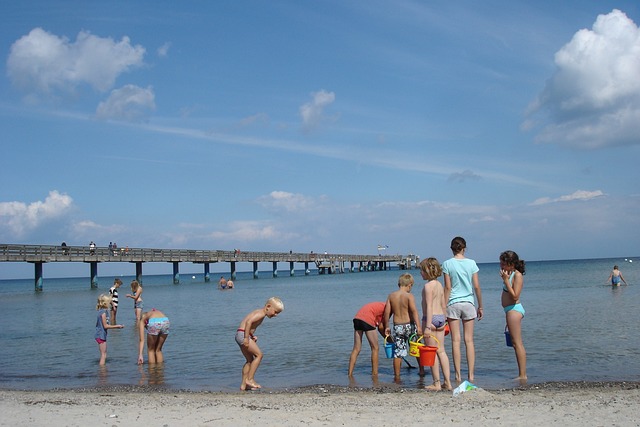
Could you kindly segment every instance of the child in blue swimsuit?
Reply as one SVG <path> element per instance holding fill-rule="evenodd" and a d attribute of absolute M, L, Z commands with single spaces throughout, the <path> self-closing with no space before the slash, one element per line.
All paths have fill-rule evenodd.
<path fill-rule="evenodd" d="M 502 305 L 505 311 L 506 321 L 515 353 L 519 371 L 518 380 L 523 381 L 527 379 L 526 370 L 526 352 L 523 344 L 521 324 L 525 314 L 525 311 L 520 301 L 520 297 L 523 287 L 523 276 L 525 273 L 525 261 L 520 259 L 518 255 L 513 251 L 505 251 L 499 256 L 500 264 L 500 276 L 503 282 L 503 289 L 501 299 Z"/>

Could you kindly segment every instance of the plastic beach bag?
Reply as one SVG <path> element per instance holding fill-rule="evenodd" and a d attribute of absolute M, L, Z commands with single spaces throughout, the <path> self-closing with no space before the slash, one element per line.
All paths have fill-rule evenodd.
<path fill-rule="evenodd" d="M 453 390 L 453 396 L 456 396 L 467 391 L 476 389 L 478 387 L 466 380 Z"/>

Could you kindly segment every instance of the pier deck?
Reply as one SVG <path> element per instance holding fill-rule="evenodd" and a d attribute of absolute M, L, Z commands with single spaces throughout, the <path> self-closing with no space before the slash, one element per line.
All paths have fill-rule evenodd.
<path fill-rule="evenodd" d="M 152 262 L 173 263 L 174 283 L 179 283 L 179 262 L 189 262 L 204 265 L 205 281 L 209 281 L 209 267 L 211 263 L 225 262 L 230 264 L 231 277 L 235 279 L 237 262 L 249 262 L 253 264 L 254 278 L 257 278 L 258 262 L 271 262 L 273 266 L 273 275 L 277 277 L 277 262 L 288 262 L 291 276 L 293 273 L 295 263 L 303 263 L 305 267 L 305 274 L 309 274 L 309 264 L 313 262 L 321 272 L 380 270 L 387 270 L 390 263 L 396 263 L 400 266 L 410 265 L 418 259 L 412 255 L 385 255 L 377 254 L 369 255 L 314 253 L 273 252 L 175 249 L 134 248 L 119 248 L 76 246 L 0 244 L 0 262 L 26 262 L 35 264 L 35 274 L 36 290 L 42 290 L 42 264 L 54 262 L 82 262 L 91 264 L 91 285 L 97 284 L 97 263 L 112 262 L 128 262 L 136 264 L 136 278 L 142 282 L 142 264 Z M 350 264 L 349 268 L 345 269 L 344 264 Z"/>

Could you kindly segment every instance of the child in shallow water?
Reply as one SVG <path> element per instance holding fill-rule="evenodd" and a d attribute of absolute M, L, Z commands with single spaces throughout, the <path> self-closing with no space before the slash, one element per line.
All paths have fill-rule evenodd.
<path fill-rule="evenodd" d="M 254 334 L 256 329 L 263 321 L 265 317 L 271 318 L 275 317 L 284 310 L 284 304 L 278 297 L 271 297 L 266 302 L 264 307 L 254 310 L 247 315 L 241 322 L 236 332 L 235 339 L 245 357 L 246 361 L 242 369 L 242 382 L 240 388 L 242 391 L 262 388 L 255 381 L 254 377 L 264 355 L 257 344 L 257 338 Z"/>
<path fill-rule="evenodd" d="M 154 308 L 151 311 L 143 313 L 138 323 L 139 333 L 139 342 L 138 365 L 143 363 L 144 338 L 146 329 L 147 335 L 147 342 L 148 364 L 161 364 L 164 360 L 162 350 L 164 344 L 168 336 L 170 324 L 168 317 L 161 311 Z"/>
<path fill-rule="evenodd" d="M 130 285 L 132 293 L 125 296 L 134 300 L 134 311 L 136 323 L 140 320 L 142 312 L 143 306 L 143 301 L 141 297 L 143 290 L 142 286 L 137 280 L 133 280 Z"/>
<path fill-rule="evenodd" d="M 500 276 L 503 282 L 503 289 L 501 297 L 501 301 L 505 314 L 507 326 L 516 357 L 519 373 L 517 380 L 526 381 L 527 377 L 526 370 L 526 353 L 522 338 L 522 332 L 521 324 L 525 314 L 525 311 L 520 301 L 520 297 L 523 287 L 523 276 L 525 273 L 525 261 L 520 259 L 517 253 L 513 251 L 505 251 L 499 256 L 500 264 Z"/>
<path fill-rule="evenodd" d="M 423 312 L 422 323 L 425 344 L 431 346 L 437 345 L 437 361 L 431 369 L 433 384 L 425 388 L 428 390 L 433 390 L 437 391 L 442 389 L 451 390 L 449 359 L 444 346 L 446 315 L 446 305 L 443 285 L 436 279 L 442 275 L 442 269 L 440 264 L 436 258 L 426 258 L 420 264 L 420 270 L 422 278 L 429 281 L 424 286 L 422 292 L 422 308 Z M 442 368 L 444 381 L 441 385 L 440 376 L 440 367 Z"/>
<path fill-rule="evenodd" d="M 100 365 L 106 365 L 107 349 L 107 333 L 108 329 L 123 328 L 123 325 L 111 325 L 109 315 L 111 304 L 111 296 L 102 293 L 97 300 L 96 310 L 98 311 L 96 321 L 96 326 L 95 339 L 98 344 L 100 353 Z"/>

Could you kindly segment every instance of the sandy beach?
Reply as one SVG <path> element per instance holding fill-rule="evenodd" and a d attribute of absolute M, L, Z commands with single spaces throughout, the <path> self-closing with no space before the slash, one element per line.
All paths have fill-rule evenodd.
<path fill-rule="evenodd" d="M 117 426 L 140 425 L 163 426 L 243 426 L 253 424 L 264 426 L 327 426 L 337 425 L 360 426 L 391 426 L 419 424 L 493 426 L 497 425 L 630 426 L 640 425 L 640 415 L 637 408 L 640 401 L 640 384 L 636 383 L 547 383 L 506 390 L 472 390 L 456 396 L 449 392 L 430 392 L 398 388 L 357 389 L 331 386 L 315 386 L 283 391 L 260 391 L 229 393 L 145 390 L 126 390 L 0 391 L 1 426 Z"/>

